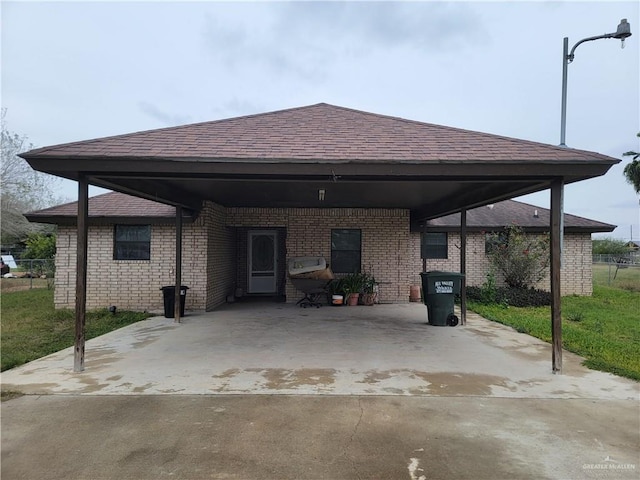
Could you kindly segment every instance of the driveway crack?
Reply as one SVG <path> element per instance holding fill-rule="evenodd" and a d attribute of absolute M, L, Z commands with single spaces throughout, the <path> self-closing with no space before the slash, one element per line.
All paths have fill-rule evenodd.
<path fill-rule="evenodd" d="M 360 409 L 360 415 L 352 433 L 350 437 L 349 444 L 351 444 L 352 443 L 354 438 L 357 433 L 359 427 L 362 420 L 364 411 L 361 402 L 361 397 L 358 397 L 358 405 Z"/>
<path fill-rule="evenodd" d="M 352 457 L 347 454 L 348 450 L 354 439 L 357 433 L 363 417 L 364 411 L 361 401 L 361 397 L 358 397 L 358 406 L 360 409 L 360 414 L 358 419 L 350 436 L 348 444 L 345 450 L 345 454 L 351 463 L 355 474 L 357 479 L 362 479 L 358 471 L 357 464 Z"/>

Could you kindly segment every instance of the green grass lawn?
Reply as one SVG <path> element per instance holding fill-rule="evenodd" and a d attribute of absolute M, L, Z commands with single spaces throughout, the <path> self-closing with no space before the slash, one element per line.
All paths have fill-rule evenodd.
<path fill-rule="evenodd" d="M 53 304 L 53 290 L 42 288 L 2 293 L 0 327 L 1 325 L 1 371 L 6 370 L 68 347 L 73 346 L 75 334 L 75 314 L 71 309 L 55 310 Z M 149 314 L 137 312 L 118 312 L 114 315 L 105 309 L 86 312 L 86 340 L 103 334 L 149 317 Z"/>
<path fill-rule="evenodd" d="M 586 358 L 585 365 L 590 368 L 609 372 L 640 381 L 640 293 L 616 288 L 595 285 L 593 297 L 570 296 L 562 298 L 562 327 L 563 347 Z M 520 332 L 534 336 L 548 342 L 551 342 L 551 332 L 550 307 L 535 307 L 523 308 L 494 305 L 484 305 L 469 301 L 468 308 L 488 319 L 511 326 Z"/>

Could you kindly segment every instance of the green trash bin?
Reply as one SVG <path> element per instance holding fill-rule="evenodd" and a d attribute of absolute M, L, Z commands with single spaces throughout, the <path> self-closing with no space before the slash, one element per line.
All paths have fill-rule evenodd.
<path fill-rule="evenodd" d="M 456 326 L 459 321 L 458 317 L 454 314 L 454 307 L 455 295 L 460 293 L 461 282 L 464 275 L 456 272 L 431 271 L 421 273 L 424 302 L 427 308 L 428 316 L 428 324 L 438 326 Z"/>

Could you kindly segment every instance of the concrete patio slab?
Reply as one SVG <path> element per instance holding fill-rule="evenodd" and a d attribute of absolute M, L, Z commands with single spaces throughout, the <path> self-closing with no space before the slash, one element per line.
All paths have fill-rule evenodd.
<path fill-rule="evenodd" d="M 210 313 L 190 313 L 180 325 L 162 317 L 154 317 L 87 342 L 85 372 L 73 373 L 73 349 L 68 349 L 2 373 L 2 388 L 32 394 L 148 395 L 153 394 L 268 394 L 466 396 L 535 398 L 600 398 L 638 401 L 639 383 L 580 366 L 582 358 L 565 351 L 563 376 L 551 374 L 551 345 L 471 314 L 466 326 L 440 327 L 426 325 L 426 309 L 422 304 L 378 305 L 371 307 L 330 307 L 302 309 L 289 304 L 260 304 L 233 304 Z"/>

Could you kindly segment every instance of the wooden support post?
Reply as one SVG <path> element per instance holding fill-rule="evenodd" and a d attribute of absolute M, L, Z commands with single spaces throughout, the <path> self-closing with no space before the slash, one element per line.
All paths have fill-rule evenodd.
<path fill-rule="evenodd" d="M 562 328 L 561 305 L 561 268 L 562 246 L 562 235 L 563 197 L 564 183 L 563 179 L 556 179 L 551 184 L 551 223 L 550 227 L 551 233 L 551 279 L 550 277 L 552 298 L 551 309 L 552 356 L 552 369 L 553 373 L 562 374 Z"/>
<path fill-rule="evenodd" d="M 84 175 L 80 175 L 78 184 L 77 238 L 76 279 L 75 320 L 74 366 L 74 372 L 82 372 L 84 369 L 85 347 L 86 300 L 87 262 L 88 238 L 88 184 L 87 179 Z"/>
<path fill-rule="evenodd" d="M 423 229 L 421 237 L 421 243 L 420 248 L 422 259 L 422 272 L 426 272 L 427 267 L 427 263 L 426 258 L 424 254 L 424 245 L 426 241 L 427 227 L 427 220 L 424 220 Z M 422 295 L 426 295 L 425 291 Z"/>
<path fill-rule="evenodd" d="M 460 261 L 460 273 L 462 274 L 461 283 L 461 290 L 460 294 L 461 304 L 461 316 L 460 320 L 462 325 L 466 325 L 466 315 L 467 311 L 466 304 L 466 256 L 467 234 L 467 209 L 461 209 L 461 223 L 460 236 L 461 240 Z"/>
<path fill-rule="evenodd" d="M 180 323 L 181 319 L 180 305 L 182 301 L 181 296 L 181 285 L 182 281 L 181 276 L 182 254 L 182 206 L 176 206 L 176 263 L 175 272 L 174 315 L 174 322 Z"/>

